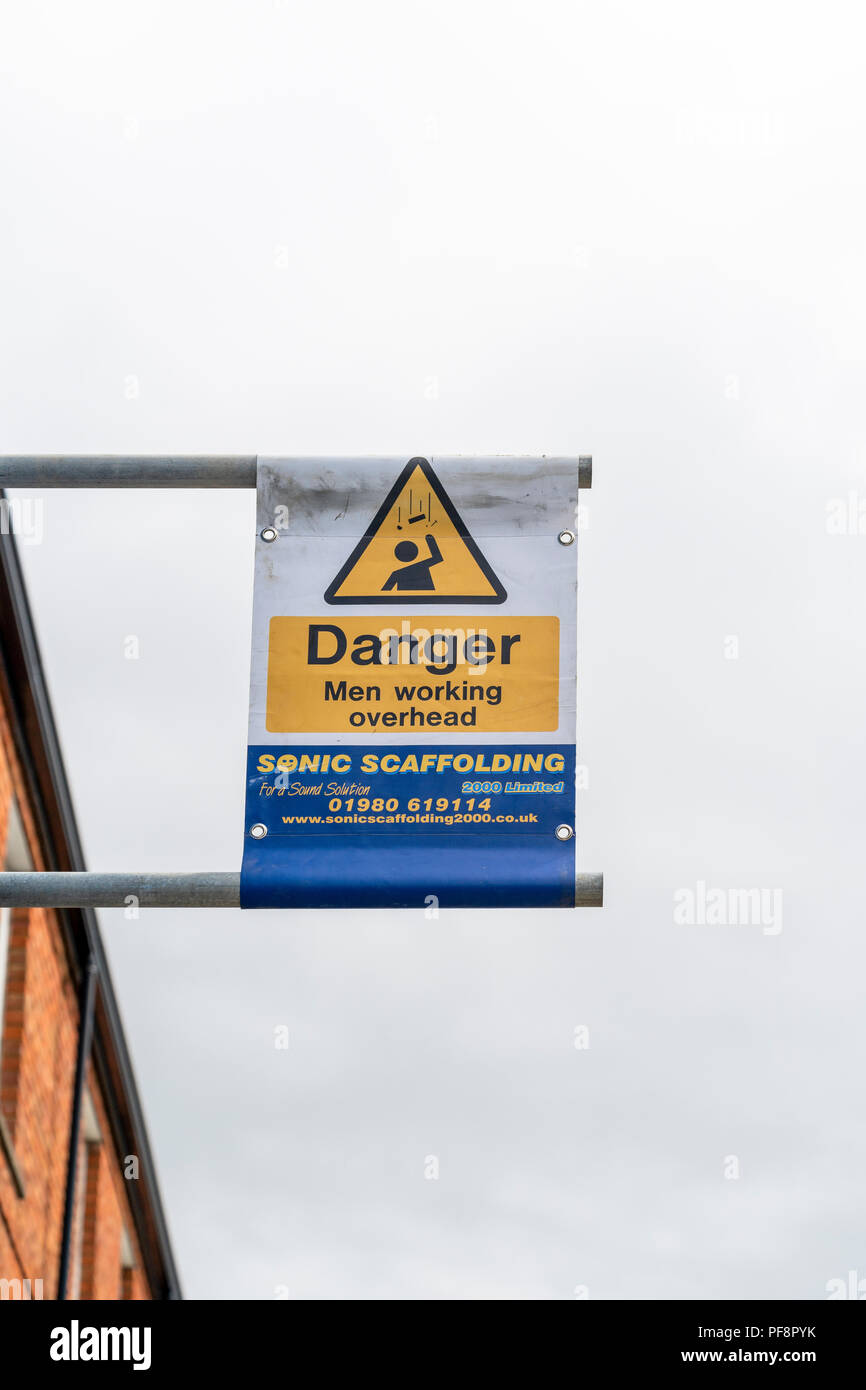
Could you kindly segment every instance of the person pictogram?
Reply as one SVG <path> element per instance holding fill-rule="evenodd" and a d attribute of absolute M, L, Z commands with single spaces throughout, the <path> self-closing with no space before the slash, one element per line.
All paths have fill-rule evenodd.
<path fill-rule="evenodd" d="M 408 540 L 399 541 L 394 548 L 394 557 L 401 562 L 401 566 L 392 572 L 382 587 L 382 591 L 389 591 L 396 588 L 400 592 L 404 591 L 435 590 L 435 585 L 430 572 L 433 566 L 442 562 L 443 558 L 440 548 L 432 535 L 428 533 L 425 538 L 430 552 L 429 558 L 422 560 L 416 560 L 420 548 L 413 542 Z"/>

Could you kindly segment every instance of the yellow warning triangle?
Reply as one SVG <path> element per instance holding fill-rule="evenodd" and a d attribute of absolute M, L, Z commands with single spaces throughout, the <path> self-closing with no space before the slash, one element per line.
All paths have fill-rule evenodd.
<path fill-rule="evenodd" d="M 412 458 L 404 468 L 361 539 L 323 596 L 329 604 L 380 604 L 503 603 L 508 595 L 477 546 L 426 458 Z"/>

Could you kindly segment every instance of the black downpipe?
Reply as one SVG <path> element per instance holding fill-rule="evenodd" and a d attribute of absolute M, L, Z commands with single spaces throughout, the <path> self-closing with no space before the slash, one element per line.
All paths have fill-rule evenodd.
<path fill-rule="evenodd" d="M 94 957 L 90 953 L 82 985 L 79 1029 L 68 1157 L 63 1228 L 58 1283 L 57 1300 L 65 1300 L 70 1261 L 75 1200 L 77 1160 L 86 1074 L 92 1039 L 97 976 L 97 967 Z"/>

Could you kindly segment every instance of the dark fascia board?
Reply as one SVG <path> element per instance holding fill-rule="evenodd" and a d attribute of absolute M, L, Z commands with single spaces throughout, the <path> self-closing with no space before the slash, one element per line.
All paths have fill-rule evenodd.
<path fill-rule="evenodd" d="M 50 870 L 82 870 L 86 868 L 20 562 L 13 535 L 0 533 L 0 661 L 19 759 L 29 783 L 31 802 L 45 863 Z M 92 909 L 66 909 L 57 912 L 70 965 L 77 980 L 82 978 L 91 951 L 99 970 L 92 1059 L 98 1071 L 118 1153 L 138 1155 L 140 1178 L 128 1182 L 130 1203 L 149 1281 L 155 1297 L 179 1300 L 182 1296 L 140 1100 L 96 915 Z"/>

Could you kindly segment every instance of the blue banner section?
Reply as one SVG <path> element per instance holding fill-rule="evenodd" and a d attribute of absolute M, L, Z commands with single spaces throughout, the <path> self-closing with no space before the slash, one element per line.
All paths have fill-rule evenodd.
<path fill-rule="evenodd" d="M 574 905 L 575 841 L 556 839 L 556 827 L 575 823 L 575 754 L 574 745 L 423 745 L 398 747 L 378 745 L 256 746 L 249 749 L 245 841 L 241 881 L 242 907 L 414 907 L 569 906 Z"/>

